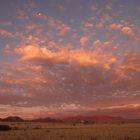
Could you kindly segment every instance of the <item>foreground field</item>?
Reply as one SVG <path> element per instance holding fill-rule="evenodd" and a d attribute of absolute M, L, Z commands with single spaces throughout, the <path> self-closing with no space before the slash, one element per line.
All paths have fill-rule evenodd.
<path fill-rule="evenodd" d="M 1 124 L 6 124 L 11 126 L 16 129 L 15 130 L 5 131 L 0 131 L 0 140 L 140 140 L 140 124 L 80 124 L 60 123 L 14 123 L 10 122 L 12 123 L 0 123 Z"/>

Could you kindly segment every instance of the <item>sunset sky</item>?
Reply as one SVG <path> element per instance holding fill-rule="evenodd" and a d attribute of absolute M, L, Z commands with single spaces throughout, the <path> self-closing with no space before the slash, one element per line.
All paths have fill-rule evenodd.
<path fill-rule="evenodd" d="M 1 0 L 0 7 L 0 117 L 4 117 L 14 115 L 26 118 L 33 118 L 50 116 L 53 117 L 60 117 L 76 115 L 103 115 L 120 116 L 128 118 L 140 118 L 140 0 Z"/>

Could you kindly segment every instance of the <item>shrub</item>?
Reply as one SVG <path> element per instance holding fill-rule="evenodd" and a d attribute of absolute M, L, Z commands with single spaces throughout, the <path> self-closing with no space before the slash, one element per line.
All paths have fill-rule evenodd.
<path fill-rule="evenodd" d="M 8 125 L 0 125 L 0 131 L 6 131 L 11 130 L 11 127 Z"/>

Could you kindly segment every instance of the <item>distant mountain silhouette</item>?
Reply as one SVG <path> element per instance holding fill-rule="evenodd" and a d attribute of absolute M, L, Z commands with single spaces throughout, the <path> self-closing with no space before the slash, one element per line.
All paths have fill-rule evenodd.
<path fill-rule="evenodd" d="M 77 116 L 73 117 L 69 117 L 64 119 L 64 121 L 77 122 L 87 121 L 90 122 L 119 122 L 124 121 L 124 119 L 119 117 L 104 116 Z"/>
<path fill-rule="evenodd" d="M 25 120 L 17 116 L 10 116 L 8 117 L 7 117 L 3 119 L 1 119 L 1 121 L 12 122 L 23 122 Z"/>
<path fill-rule="evenodd" d="M 33 122 L 58 122 L 59 121 L 60 123 L 60 120 L 48 117 L 44 118 L 40 118 L 31 120 Z"/>
<path fill-rule="evenodd" d="M 140 123 L 140 119 L 127 119 L 127 122 L 132 123 Z"/>
<path fill-rule="evenodd" d="M 2 118 L 4 119 L 0 118 L 0 121 L 9 122 L 25 122 L 23 121 L 32 122 L 82 122 L 97 123 L 140 123 L 140 119 L 127 119 L 122 117 L 106 116 L 73 116 L 61 119 L 56 119 L 49 117 L 34 119 L 29 120 L 25 120 L 17 116 L 8 116 L 10 117 Z"/>
<path fill-rule="evenodd" d="M 125 123 L 129 122 L 133 122 L 131 123 L 136 122 L 140 122 L 140 119 L 127 119 L 122 117 L 118 117 L 114 116 L 116 117 L 112 116 L 76 116 L 72 117 L 64 118 L 63 121 L 68 122 L 87 122 L 102 123 L 124 123 L 127 122 Z"/>

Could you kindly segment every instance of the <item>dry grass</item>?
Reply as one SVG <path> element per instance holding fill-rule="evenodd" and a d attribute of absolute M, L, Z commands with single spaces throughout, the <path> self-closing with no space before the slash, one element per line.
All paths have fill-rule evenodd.
<path fill-rule="evenodd" d="M 0 140 L 140 140 L 140 124 L 87 124 L 89 125 L 82 124 L 78 124 L 74 125 L 70 123 L 0 123 L 1 124 L 5 124 L 17 129 L 5 132 L 1 131 L 0 132 Z"/>

